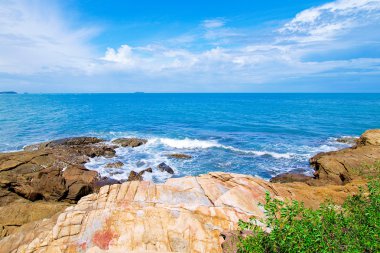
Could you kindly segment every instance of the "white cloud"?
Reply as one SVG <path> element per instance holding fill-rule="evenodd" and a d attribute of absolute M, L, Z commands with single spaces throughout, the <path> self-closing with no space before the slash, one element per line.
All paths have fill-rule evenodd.
<path fill-rule="evenodd" d="M 339 78 L 343 75 L 380 75 L 380 59 L 375 56 L 361 55 L 363 48 L 380 43 L 380 35 L 376 31 L 380 13 L 380 0 L 340 0 L 302 11 L 292 19 L 281 27 L 275 27 L 265 35 L 248 29 L 237 29 L 226 25 L 225 20 L 220 18 L 206 20 L 191 31 L 185 31 L 174 38 L 168 38 L 159 43 L 133 46 L 126 42 L 115 48 L 107 48 L 99 57 L 88 42 L 94 34 L 94 28 L 73 28 L 51 2 L 5 0 L 0 3 L 0 72 L 15 76 L 48 73 L 44 78 L 49 81 L 52 76 L 70 77 L 70 81 L 81 80 L 85 75 L 89 83 L 100 80 L 104 82 L 144 84 L 157 83 L 171 84 L 179 90 L 184 86 L 194 87 L 218 85 L 214 90 L 221 90 L 228 84 L 262 84 L 314 77 L 326 76 Z M 343 59 L 338 57 L 340 50 L 345 50 Z M 357 47 L 359 53 L 351 55 Z M 108 90 L 105 85 L 103 91 Z"/>
<path fill-rule="evenodd" d="M 296 15 L 296 17 L 282 27 L 279 31 L 293 40 L 297 40 L 307 42 L 329 40 L 356 27 L 364 26 L 370 23 L 373 23 L 380 20 L 380 0 L 337 0 L 339 1 L 332 2 L 316 7 L 305 10 Z"/>
<path fill-rule="evenodd" d="M 107 48 L 107 50 L 104 57 L 100 59 L 107 61 L 124 64 L 127 65 L 132 65 L 134 62 L 132 58 L 132 49 L 130 46 L 126 45 L 122 45 L 116 52 L 113 48 Z"/>
<path fill-rule="evenodd" d="M 62 69 L 75 71 L 80 70 L 81 72 L 87 68 L 91 63 L 92 52 L 91 47 L 87 42 L 90 37 L 96 32 L 94 28 L 72 28 L 62 16 L 54 1 L 22 0 L 2 0 L 0 3 L 0 73 L 25 74 L 31 74 L 45 72 L 61 71 Z"/>
<path fill-rule="evenodd" d="M 112 66 L 119 71 L 133 71 L 138 76 L 145 72 L 152 74 L 158 79 L 169 76 L 174 80 L 180 80 L 186 75 L 194 77 L 192 83 L 205 83 L 210 82 L 210 78 L 203 78 L 207 76 L 212 76 L 213 82 L 226 83 L 262 83 L 311 76 L 321 76 L 325 72 L 335 73 L 338 77 L 342 72 L 349 74 L 357 73 L 361 67 L 365 73 L 379 73 L 379 59 L 373 59 L 364 57 L 351 59 L 336 59 L 332 58 L 321 60 L 316 59 L 304 60 L 312 55 L 324 52 L 331 52 L 332 57 L 336 50 L 344 48 L 349 50 L 351 46 L 349 37 L 354 29 L 361 25 L 365 31 L 366 25 L 375 23 L 380 13 L 380 1 L 360 0 L 356 1 L 348 0 L 341 0 L 303 11 L 279 29 L 270 42 L 266 43 L 242 43 L 233 39 L 233 35 L 225 32 L 233 29 L 225 26 L 224 22 L 218 23 L 219 19 L 203 22 L 204 27 L 208 28 L 203 37 L 210 40 L 227 39 L 237 45 L 231 46 L 223 43 L 224 47 L 217 43 L 213 47 L 199 51 L 181 49 L 179 44 L 176 48 L 169 48 L 163 45 L 157 46 L 148 45 L 149 53 L 138 48 L 134 48 L 126 54 L 121 53 L 126 45 L 116 49 L 109 49 L 103 59 L 107 60 L 107 55 L 111 54 L 113 63 L 120 67 Z M 136 64 L 125 64 L 132 59 Z M 192 43 L 198 43 L 197 39 Z"/>
<path fill-rule="evenodd" d="M 210 29 L 223 27 L 225 25 L 225 21 L 222 19 L 207 19 L 209 20 L 205 20 L 202 22 L 202 26 L 205 28 Z"/>

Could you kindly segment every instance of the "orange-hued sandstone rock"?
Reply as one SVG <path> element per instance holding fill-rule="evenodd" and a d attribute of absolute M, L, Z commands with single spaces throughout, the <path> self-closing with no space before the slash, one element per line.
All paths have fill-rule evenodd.
<path fill-rule="evenodd" d="M 41 221 L 29 223 L 19 228 L 16 232 L 0 240 L 0 252 L 89 252 L 222 252 L 222 241 L 221 232 L 236 229 L 239 219 L 247 220 L 251 217 L 264 218 L 263 209 L 257 205 L 264 202 L 265 192 L 269 191 L 272 196 L 277 198 L 303 201 L 307 207 L 316 207 L 328 197 L 341 204 L 346 197 L 357 192 L 359 187 L 365 184 L 365 175 L 373 173 L 370 164 L 362 165 L 360 161 L 361 157 L 368 163 L 377 163 L 380 157 L 379 142 L 379 129 L 365 133 L 359 141 L 357 147 L 317 156 L 313 161 L 317 169 L 317 177 L 306 179 L 301 176 L 302 182 L 296 182 L 298 177 L 293 177 L 285 183 L 271 183 L 259 178 L 239 174 L 215 172 L 195 177 L 174 178 L 161 185 L 145 181 L 136 181 L 104 186 L 98 192 L 83 197 L 77 204 L 50 218 Z M 336 162 L 344 164 L 345 172 L 336 167 Z M 340 173 L 344 174 L 350 180 L 341 180 Z"/>
<path fill-rule="evenodd" d="M 282 199 L 295 199 L 304 201 L 308 206 L 316 206 L 329 196 L 341 202 L 348 195 L 357 191 L 357 184 L 348 184 L 344 186 L 314 187 L 302 183 L 282 184 L 273 184 L 260 179 L 245 175 L 222 173 L 210 173 L 202 176 L 170 179 L 164 184 L 156 184 L 145 181 L 139 181 L 127 182 L 120 185 L 103 186 L 98 194 L 92 194 L 82 198 L 77 205 L 68 208 L 55 219 L 48 220 L 41 224 L 35 224 L 32 229 L 26 229 L 3 239 L 0 243 L 1 252 L 122 252 L 131 251 L 142 252 L 147 251 L 170 252 L 220 252 L 222 240 L 220 236 L 221 231 L 237 229 L 238 219 L 246 220 L 253 216 L 259 218 L 263 217 L 263 210 L 258 206 L 259 202 L 264 202 L 265 192 L 269 191 L 272 195 Z"/>

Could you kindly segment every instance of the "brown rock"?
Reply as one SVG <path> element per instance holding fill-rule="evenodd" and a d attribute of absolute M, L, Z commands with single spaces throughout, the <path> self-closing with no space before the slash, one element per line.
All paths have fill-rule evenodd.
<path fill-rule="evenodd" d="M 312 177 L 301 174 L 288 173 L 284 173 L 279 175 L 278 175 L 270 179 L 270 182 L 275 183 L 282 183 L 299 182 L 308 182 L 308 181 L 313 179 Z"/>
<path fill-rule="evenodd" d="M 43 149 L 48 147 L 67 146 L 82 146 L 86 145 L 99 143 L 104 141 L 105 140 L 94 137 L 74 137 L 70 138 L 66 138 L 57 140 L 55 140 L 48 142 L 39 143 L 23 147 L 25 151 L 34 151 L 39 149 Z"/>
<path fill-rule="evenodd" d="M 116 161 L 118 162 L 109 163 L 105 165 L 105 168 L 122 168 L 124 165 L 125 164 L 120 161 Z"/>
<path fill-rule="evenodd" d="M 134 138 L 119 138 L 114 140 L 111 142 L 119 145 L 123 147 L 132 147 L 132 148 L 140 146 L 147 143 L 147 141 L 146 139 Z"/>
<path fill-rule="evenodd" d="M 238 252 L 238 247 L 241 238 L 244 238 L 249 235 L 252 235 L 252 231 L 248 230 L 235 230 L 231 231 L 225 231 L 221 233 L 221 237 L 222 236 L 224 241 L 223 241 L 222 245 L 223 253 L 234 253 Z"/>
<path fill-rule="evenodd" d="M 0 215 L 0 237 L 7 236 L 20 230 L 21 226 L 27 223 L 39 220 L 46 218 L 49 218 L 58 212 L 62 211 L 70 204 L 61 202 L 54 202 L 38 201 L 34 202 L 27 201 L 23 202 L 14 202 L 5 206 L 0 207 L 0 213 L 3 215 Z"/>
<path fill-rule="evenodd" d="M 84 146 L 86 145 L 99 143 L 104 141 L 105 140 L 94 137 L 70 137 L 72 138 L 68 138 L 56 140 L 49 142 L 45 145 L 48 147 L 63 146 Z"/>
<path fill-rule="evenodd" d="M 358 140 L 357 142 L 358 146 L 380 146 L 380 129 L 371 129 L 373 130 L 368 130 L 364 132 Z"/>
<path fill-rule="evenodd" d="M 191 159 L 192 157 L 192 156 L 185 154 L 176 153 L 174 154 L 169 154 L 168 157 L 179 159 Z"/>
<path fill-rule="evenodd" d="M 116 153 L 114 150 L 101 142 L 101 139 L 89 137 L 78 137 L 76 138 L 70 138 L 37 144 L 27 147 L 23 151 L 0 154 L 0 207 L 5 206 L 12 206 L 13 203 L 25 204 L 27 206 L 33 201 L 41 200 L 48 201 L 63 201 L 74 202 L 78 201 L 81 197 L 93 192 L 96 188 L 95 184 L 99 180 L 97 172 L 87 170 L 83 164 L 88 161 L 89 157 L 98 156 L 108 156 Z M 0 227 L 9 225 L 0 223 Z M 7 214 L 3 218 L 7 219 Z"/>
<path fill-rule="evenodd" d="M 324 182 L 327 184 L 346 184 L 356 178 L 364 178 L 375 175 L 379 173 L 380 164 L 378 164 L 380 160 L 380 130 L 368 130 L 358 139 L 358 145 L 354 147 L 332 152 L 320 153 L 310 159 L 310 163 L 315 169 L 315 177 L 319 179 L 319 182 Z"/>
<path fill-rule="evenodd" d="M 142 175 L 141 175 L 138 173 L 134 171 L 131 171 L 130 173 L 127 181 L 142 181 L 143 179 Z"/>
<path fill-rule="evenodd" d="M 143 170 L 138 173 L 134 171 L 131 171 L 130 173 L 127 181 L 143 181 L 143 174 L 146 172 L 152 173 L 153 172 L 151 168 L 146 168 L 148 169 Z"/>
<path fill-rule="evenodd" d="M 146 173 L 144 172 L 152 173 L 153 172 L 152 167 L 151 169 L 150 167 L 140 172 L 141 174 L 141 172 Z"/>

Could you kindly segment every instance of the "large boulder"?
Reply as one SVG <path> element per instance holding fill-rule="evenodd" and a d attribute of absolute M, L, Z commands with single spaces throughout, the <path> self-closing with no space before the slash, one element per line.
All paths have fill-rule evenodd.
<path fill-rule="evenodd" d="M 358 146 L 380 146 L 380 129 L 373 129 L 365 131 L 357 141 Z"/>
<path fill-rule="evenodd" d="M 358 140 L 356 146 L 337 151 L 322 153 L 316 155 L 310 159 L 310 163 L 315 169 L 315 178 L 318 178 L 320 182 L 339 184 L 344 184 L 350 182 L 356 178 L 364 178 L 378 174 L 380 167 L 380 129 L 373 130 L 369 130 L 362 134 Z"/>
<path fill-rule="evenodd" d="M 136 138 L 120 138 L 113 140 L 112 143 L 119 145 L 123 147 L 132 147 L 132 148 L 140 146 L 147 143 L 147 141 L 146 139 Z"/>

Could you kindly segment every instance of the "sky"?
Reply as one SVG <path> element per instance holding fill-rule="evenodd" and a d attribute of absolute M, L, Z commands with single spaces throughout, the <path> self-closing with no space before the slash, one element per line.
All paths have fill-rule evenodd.
<path fill-rule="evenodd" d="M 334 1 L 312 0 L 238 0 L 234 1 L 200 0 L 185 1 L 153 0 L 126 1 L 107 0 L 0 0 L 0 91 L 11 90 L 19 92 L 42 93 L 121 92 L 342 92 L 380 92 L 380 0 L 340 0 Z"/>

